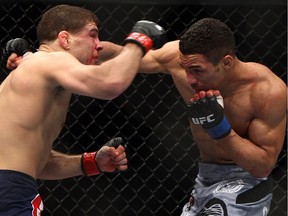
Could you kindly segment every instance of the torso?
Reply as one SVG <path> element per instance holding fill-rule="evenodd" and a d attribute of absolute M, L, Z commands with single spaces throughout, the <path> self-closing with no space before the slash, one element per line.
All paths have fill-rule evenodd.
<path fill-rule="evenodd" d="M 23 63 L 7 77 L 5 81 L 1 84 L 0 91 L 0 149 L 0 169 L 7 169 L 14 170 L 25 173 L 35 178 L 41 171 L 47 162 L 53 142 L 59 134 L 64 124 L 71 94 L 58 86 L 53 86 L 54 84 L 50 83 L 44 75 L 46 72 L 44 66 L 37 65 L 36 63 Z"/>
<path fill-rule="evenodd" d="M 247 99 L 248 95 L 247 91 L 246 94 L 239 94 L 233 95 L 224 99 L 224 107 L 226 118 L 228 119 L 229 123 L 233 129 L 239 135 L 244 138 L 248 138 L 248 128 L 253 117 L 254 112 L 253 107 Z M 191 125 L 191 130 L 193 134 L 193 137 L 199 149 L 200 149 L 201 159 L 203 162 L 220 163 L 218 164 L 225 163 L 233 163 L 233 159 L 227 153 L 217 146 L 216 142 L 212 139 L 209 136 L 200 126 Z M 240 105 L 241 103 L 245 103 L 245 105 Z M 245 111 L 242 107 L 246 107 Z"/>
<path fill-rule="evenodd" d="M 226 88 L 219 89 L 224 99 L 224 106 L 225 114 L 233 130 L 239 135 L 244 138 L 249 138 L 248 130 L 251 122 L 260 111 L 263 102 L 261 97 L 255 97 L 256 95 L 260 96 L 260 89 L 270 89 L 281 81 L 269 70 L 263 66 L 255 63 L 245 63 L 241 62 L 241 67 L 244 66 L 243 76 L 243 80 L 230 80 L 231 83 L 235 82 L 233 89 L 233 92 L 225 92 Z M 210 138 L 208 134 L 203 130 L 201 126 L 191 124 L 191 129 L 195 143 L 196 143 L 200 151 L 201 161 L 211 163 L 218 163 L 220 164 L 233 163 L 233 158 L 218 146 L 214 140 Z M 192 91 L 187 92 L 187 87 L 182 89 L 179 84 L 177 88 L 186 102 L 190 101 L 195 92 Z M 178 77 L 178 80 L 183 79 L 184 75 Z M 175 83 L 175 76 L 174 81 Z"/>

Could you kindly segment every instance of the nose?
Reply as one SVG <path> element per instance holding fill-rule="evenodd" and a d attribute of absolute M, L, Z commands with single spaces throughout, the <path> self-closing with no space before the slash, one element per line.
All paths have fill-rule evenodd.
<path fill-rule="evenodd" d="M 103 46 L 102 45 L 98 45 L 96 48 L 96 49 L 99 53 L 102 49 L 103 51 Z"/>
<path fill-rule="evenodd" d="M 98 39 L 96 43 L 96 49 L 99 53 L 102 49 L 103 51 L 103 46 L 99 39 Z"/>
<path fill-rule="evenodd" d="M 97 46 L 96 49 L 99 53 L 102 49 L 103 51 L 103 46 Z"/>

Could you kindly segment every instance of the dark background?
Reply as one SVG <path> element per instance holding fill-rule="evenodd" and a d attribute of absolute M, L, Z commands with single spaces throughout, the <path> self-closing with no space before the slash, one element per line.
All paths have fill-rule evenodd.
<path fill-rule="evenodd" d="M 65 126 L 61 134 L 54 144 L 55 149 L 66 153 L 77 154 L 86 151 L 94 151 L 110 139 L 117 136 L 123 137 L 126 142 L 129 156 L 129 171 L 122 173 L 106 174 L 90 177 L 83 176 L 57 181 L 39 181 L 39 189 L 45 205 L 44 215 L 63 216 L 93 216 L 98 215 L 119 216 L 148 216 L 152 215 L 159 216 L 169 215 L 174 216 L 179 216 L 183 205 L 187 202 L 197 173 L 198 150 L 193 140 L 185 114 L 185 105 L 177 91 L 170 76 L 161 74 L 151 75 L 139 74 L 128 89 L 119 97 L 112 101 L 105 101 L 74 95 L 72 101 Z M 84 7 L 95 12 L 100 20 L 100 39 L 121 43 L 129 32 L 135 22 L 141 19 L 147 19 L 157 22 L 167 30 L 169 40 L 177 39 L 194 21 L 204 17 L 214 17 L 222 20 L 234 31 L 236 39 L 238 58 L 245 61 L 254 61 L 262 63 L 270 68 L 286 83 L 287 77 L 287 2 L 282 0 L 253 0 L 249 1 L 221 0 L 194 1 L 190 0 L 149 0 L 145 1 L 135 0 L 91 0 L 87 1 L 81 0 L 60 1 L 28 0 L 17 1 L 1 0 L 0 9 L 0 37 L 2 46 L 11 38 L 21 37 L 26 39 L 37 48 L 36 27 L 42 13 L 52 6 L 58 4 L 67 3 Z M 274 195 L 270 216 L 282 216 L 287 215 L 287 144 L 286 139 L 275 170 L 272 174 L 274 181 Z M 1 82 L 6 76 L 8 72 L 2 62 Z"/>

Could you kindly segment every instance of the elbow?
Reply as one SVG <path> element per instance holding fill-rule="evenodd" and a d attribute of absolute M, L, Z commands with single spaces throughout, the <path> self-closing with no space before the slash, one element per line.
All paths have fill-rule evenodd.
<path fill-rule="evenodd" d="M 266 165 L 261 168 L 262 167 L 260 167 L 249 170 L 247 170 L 251 175 L 257 178 L 264 178 L 269 176 L 273 170 L 274 168 L 274 166 L 268 166 Z"/>
<path fill-rule="evenodd" d="M 255 177 L 258 178 L 264 178 L 269 176 L 272 171 L 273 170 L 267 170 L 265 171 L 251 171 L 250 174 Z"/>
<path fill-rule="evenodd" d="M 127 88 L 123 82 L 119 81 L 113 81 L 115 82 L 110 81 L 109 83 L 106 83 L 102 85 L 106 87 L 103 90 L 103 96 L 105 96 L 101 99 L 107 100 L 111 100 L 116 98 L 122 94 Z"/>

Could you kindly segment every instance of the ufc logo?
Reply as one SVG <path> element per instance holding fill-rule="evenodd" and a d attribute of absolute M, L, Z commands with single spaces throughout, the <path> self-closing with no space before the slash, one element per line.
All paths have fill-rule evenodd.
<path fill-rule="evenodd" d="M 200 124 L 202 125 L 206 122 L 210 123 L 211 122 L 215 121 L 214 117 L 213 119 L 214 114 L 210 114 L 210 115 L 202 117 L 196 118 L 191 118 L 193 124 Z"/>

